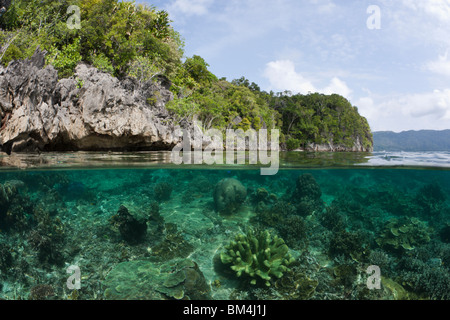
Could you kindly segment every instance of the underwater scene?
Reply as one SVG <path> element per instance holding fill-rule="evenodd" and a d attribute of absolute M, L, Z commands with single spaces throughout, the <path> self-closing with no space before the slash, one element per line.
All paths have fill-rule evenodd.
<path fill-rule="evenodd" d="M 305 156 L 294 164 L 288 161 L 299 156 L 291 155 L 282 158 L 279 172 L 272 176 L 262 176 L 256 167 L 179 166 L 147 165 L 139 155 L 122 159 L 91 158 L 89 164 L 66 157 L 48 155 L 44 162 L 41 157 L 15 159 L 14 166 L 10 157 L 0 159 L 3 168 L 0 172 L 0 298 L 8 300 L 295 300 L 446 300 L 450 298 L 450 172 L 445 166 L 428 166 L 424 160 L 417 165 L 398 166 L 399 158 L 380 155 L 373 159 L 364 155 Z M 392 160 L 396 165 L 384 165 Z"/>

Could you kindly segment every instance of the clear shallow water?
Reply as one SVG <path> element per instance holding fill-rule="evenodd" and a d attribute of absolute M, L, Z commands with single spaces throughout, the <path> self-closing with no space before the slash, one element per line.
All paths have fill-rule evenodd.
<path fill-rule="evenodd" d="M 178 169 L 185 168 L 198 169 L 199 165 L 173 165 L 171 158 L 171 152 L 143 152 L 131 153 L 76 152 L 72 153 L 19 154 L 8 155 L 0 153 L 0 170 L 33 169 L 58 170 L 63 169 L 95 169 L 108 168 L 112 169 L 123 168 L 174 168 Z M 423 167 L 441 169 L 450 168 L 450 152 L 386 152 L 364 153 L 315 153 L 293 152 L 279 152 L 280 167 L 284 169 L 324 168 L 349 167 L 361 166 L 374 167 Z M 202 169 L 253 168 L 260 168 L 259 164 L 250 167 L 247 154 L 246 165 L 231 165 L 213 166 L 203 165 Z"/>
<path fill-rule="evenodd" d="M 0 297 L 6 299 L 238 299 L 278 300 L 283 299 L 448 299 L 450 294 L 450 187 L 450 153 L 332 154 L 280 153 L 280 170 L 275 176 L 260 176 L 259 166 L 175 166 L 170 163 L 170 153 L 103 154 L 98 152 L 60 154 L 0 156 Z M 237 253 L 240 249 L 229 244 L 238 236 L 239 241 L 252 243 L 259 238 L 260 247 L 249 246 L 258 259 L 239 262 L 230 258 L 230 250 Z M 79 290 L 66 284 L 70 275 L 81 282 Z M 366 272 L 371 265 L 379 267 L 380 276 Z M 268 257 L 261 253 L 268 247 L 276 254 Z M 243 257 L 250 251 L 244 248 Z M 239 278 L 238 270 L 244 270 Z"/>

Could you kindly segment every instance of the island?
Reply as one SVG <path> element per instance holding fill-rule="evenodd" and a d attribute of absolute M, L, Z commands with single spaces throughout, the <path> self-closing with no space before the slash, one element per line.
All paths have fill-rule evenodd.
<path fill-rule="evenodd" d="M 201 123 L 202 129 L 280 130 L 280 150 L 369 152 L 373 150 L 373 136 L 368 122 L 347 99 L 337 94 L 327 95 L 317 93 L 267 92 L 244 77 L 230 81 L 210 73 L 208 63 L 200 56 L 185 57 L 183 37 L 171 25 L 169 14 L 163 10 L 129 1 L 108 0 L 64 1 L 19 1 L 4 1 L 0 22 L 0 63 L 0 150 L 5 152 L 88 151 L 135 151 L 172 150 L 180 138 L 173 133 L 178 129 L 192 130 L 193 123 Z"/>

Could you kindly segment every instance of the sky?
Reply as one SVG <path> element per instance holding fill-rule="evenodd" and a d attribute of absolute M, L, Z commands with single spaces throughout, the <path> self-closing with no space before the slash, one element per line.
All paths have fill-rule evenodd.
<path fill-rule="evenodd" d="M 230 81 L 243 76 L 259 85 L 262 90 L 280 92 L 287 90 L 296 93 L 320 92 L 326 94 L 337 93 L 347 98 L 369 122 L 373 131 L 400 131 L 430 129 L 437 130 L 450 129 L 450 0 L 237 0 L 142 0 L 137 2 L 152 5 L 169 12 L 173 27 L 185 39 L 185 56 L 201 55 L 210 66 L 209 68 L 218 78 L 225 77 Z"/>

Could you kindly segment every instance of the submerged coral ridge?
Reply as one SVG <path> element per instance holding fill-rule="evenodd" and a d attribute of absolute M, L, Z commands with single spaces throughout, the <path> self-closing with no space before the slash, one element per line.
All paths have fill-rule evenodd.
<path fill-rule="evenodd" d="M 315 299 L 319 300 L 450 299 L 450 171 L 385 169 L 381 170 L 350 169 L 336 170 L 282 170 L 275 176 L 261 176 L 258 170 L 193 170 L 179 168 L 175 169 L 20 171 L 0 171 L 0 299 L 154 299 L 158 300 L 201 299 Z M 368 266 L 378 266 L 382 272 L 380 289 L 368 288 Z M 80 269 L 81 289 L 67 287 L 68 266 Z"/>

